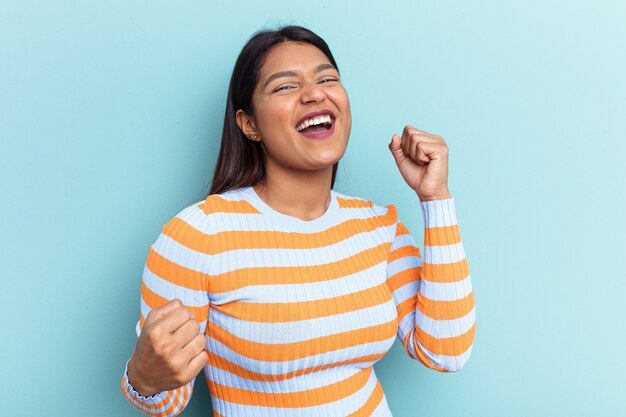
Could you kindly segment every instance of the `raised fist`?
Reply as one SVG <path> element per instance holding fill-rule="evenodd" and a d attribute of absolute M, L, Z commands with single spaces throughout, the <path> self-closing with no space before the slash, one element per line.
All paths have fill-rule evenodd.
<path fill-rule="evenodd" d="M 181 387 L 193 380 L 207 363 L 208 355 L 204 349 L 207 341 L 193 315 L 190 311 L 186 309 L 180 300 L 175 299 L 155 309 L 148 314 L 136 345 L 135 351 L 128 364 L 128 376 L 129 382 L 140 395 L 147 396 Z"/>

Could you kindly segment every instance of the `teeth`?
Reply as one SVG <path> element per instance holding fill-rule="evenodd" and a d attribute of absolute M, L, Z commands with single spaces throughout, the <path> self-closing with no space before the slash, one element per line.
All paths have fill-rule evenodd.
<path fill-rule="evenodd" d="M 306 120 L 296 127 L 296 131 L 300 131 L 308 127 L 313 125 L 317 125 L 327 123 L 331 123 L 332 121 L 331 116 L 329 115 L 323 115 L 315 117 Z"/>

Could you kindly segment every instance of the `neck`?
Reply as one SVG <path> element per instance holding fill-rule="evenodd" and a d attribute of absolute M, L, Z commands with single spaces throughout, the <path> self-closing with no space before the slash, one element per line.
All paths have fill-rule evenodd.
<path fill-rule="evenodd" d="M 332 166 L 316 171 L 302 171 L 284 170 L 270 164 L 266 164 L 266 175 L 265 180 L 253 186 L 254 190 L 264 202 L 277 211 L 287 215 L 307 221 L 313 220 L 322 216 L 328 208 L 330 203 L 330 194 L 332 175 Z"/>

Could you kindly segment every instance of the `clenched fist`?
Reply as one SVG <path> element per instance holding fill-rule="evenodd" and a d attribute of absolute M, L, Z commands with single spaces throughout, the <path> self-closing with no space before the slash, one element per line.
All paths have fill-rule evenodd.
<path fill-rule="evenodd" d="M 152 310 L 147 317 L 136 345 L 135 352 L 128 364 L 128 376 L 129 382 L 137 391 L 140 395 L 149 396 L 163 391 L 175 389 L 185 385 L 195 378 L 206 364 L 208 356 L 204 349 L 206 344 L 206 337 L 200 333 L 200 326 L 195 320 L 193 314 L 185 308 L 180 300 L 176 299 Z"/>
<path fill-rule="evenodd" d="M 421 201 L 425 201 L 451 198 L 448 188 L 448 146 L 441 136 L 425 132 L 410 126 L 406 126 L 403 131 L 402 136 L 393 135 L 389 148 L 393 156 L 402 176 L 407 183 L 417 194 Z"/>

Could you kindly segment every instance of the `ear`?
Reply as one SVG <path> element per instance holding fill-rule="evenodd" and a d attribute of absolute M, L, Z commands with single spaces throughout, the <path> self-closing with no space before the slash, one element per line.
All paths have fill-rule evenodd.
<path fill-rule="evenodd" d="M 240 108 L 236 113 L 236 120 L 239 127 L 246 137 L 251 140 L 259 142 L 261 141 L 253 117 L 248 115 Z"/>

